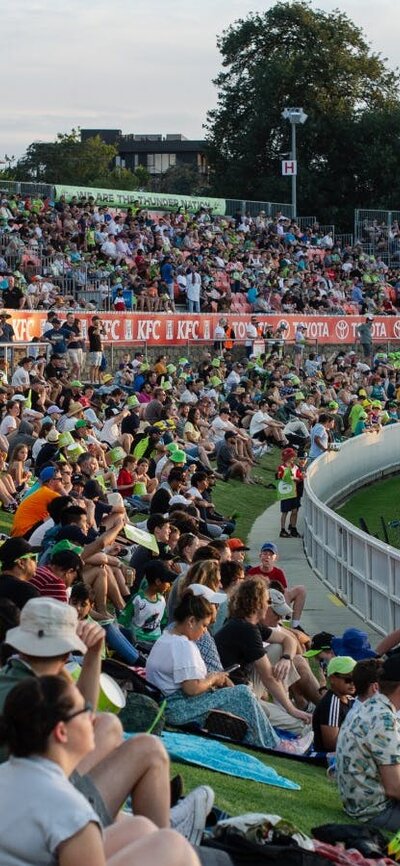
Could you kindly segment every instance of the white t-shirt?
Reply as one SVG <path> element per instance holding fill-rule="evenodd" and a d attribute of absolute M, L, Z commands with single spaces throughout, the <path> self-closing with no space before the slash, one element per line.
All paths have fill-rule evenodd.
<path fill-rule="evenodd" d="M 54 526 L 54 520 L 51 518 L 49 518 L 44 522 L 31 534 L 29 543 L 33 546 L 37 547 L 41 546 L 45 533 Z"/>
<path fill-rule="evenodd" d="M 30 383 L 30 379 L 28 371 L 21 366 L 16 369 L 12 377 L 11 385 L 18 388 L 20 387 L 24 388 L 29 387 Z"/>
<path fill-rule="evenodd" d="M 178 691 L 184 681 L 197 679 L 201 680 L 207 677 L 207 668 L 195 643 L 182 635 L 178 635 L 165 631 L 152 648 L 147 661 L 146 670 L 146 679 L 161 690 L 167 697 Z"/>
<path fill-rule="evenodd" d="M 17 423 L 15 418 L 11 415 L 7 415 L 3 420 L 0 425 L 0 435 L 5 436 L 17 430 Z"/>
<path fill-rule="evenodd" d="M 268 422 L 272 420 L 270 416 L 266 413 L 259 410 L 252 416 L 250 424 L 249 432 L 251 437 L 263 430 L 268 423 Z"/>
<path fill-rule="evenodd" d="M 108 443 L 109 445 L 113 445 L 119 438 L 120 433 L 118 424 L 115 422 L 114 418 L 110 418 L 104 422 L 102 429 L 99 433 L 99 437 L 100 441 Z"/>
<path fill-rule="evenodd" d="M 10 866 L 55 866 L 59 862 L 58 851 L 60 844 L 81 831 L 91 822 L 99 824 L 99 818 L 90 804 L 80 792 L 73 787 L 58 764 L 45 758 L 12 758 L 0 767 L 0 863 Z"/>

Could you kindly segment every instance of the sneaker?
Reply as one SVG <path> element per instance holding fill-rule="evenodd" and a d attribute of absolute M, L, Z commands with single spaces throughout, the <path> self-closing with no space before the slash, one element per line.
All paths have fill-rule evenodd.
<path fill-rule="evenodd" d="M 280 532 L 280 537 L 283 538 L 290 538 L 292 537 L 291 534 L 284 529 L 283 528 Z"/>
<path fill-rule="evenodd" d="M 175 806 L 171 809 L 170 814 L 171 828 L 182 834 L 192 845 L 200 845 L 205 827 L 206 823 L 207 817 L 213 806 L 214 800 L 214 791 L 208 786 L 204 785 L 196 788 Z"/>
<path fill-rule="evenodd" d="M 295 527 L 290 527 L 289 530 L 291 537 L 299 538 L 303 538 L 302 537 L 297 530 L 297 528 Z"/>

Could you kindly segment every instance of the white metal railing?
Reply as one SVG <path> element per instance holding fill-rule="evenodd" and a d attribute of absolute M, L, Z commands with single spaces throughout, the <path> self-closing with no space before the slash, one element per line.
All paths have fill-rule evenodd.
<path fill-rule="evenodd" d="M 400 470 L 400 423 L 382 429 L 379 433 L 364 434 L 343 444 L 339 452 L 330 452 L 322 456 L 310 466 L 306 477 L 304 501 L 305 522 L 304 541 L 305 552 L 312 568 L 330 589 L 369 624 L 384 634 L 400 627 L 400 551 L 362 531 L 337 514 L 332 508 L 344 502 L 354 491 L 362 486 L 379 480 Z M 400 518 L 400 496 L 393 499 L 393 518 Z"/>

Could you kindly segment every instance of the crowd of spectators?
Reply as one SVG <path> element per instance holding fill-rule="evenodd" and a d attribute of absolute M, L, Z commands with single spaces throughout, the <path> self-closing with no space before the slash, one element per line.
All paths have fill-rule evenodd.
<path fill-rule="evenodd" d="M 198 847 L 213 800 L 212 790 L 202 785 L 169 809 L 168 760 L 161 742 L 145 735 L 124 741 L 120 721 L 92 712 L 98 701 L 102 658 L 108 654 L 145 674 L 148 686 L 165 699 L 165 719 L 172 726 L 234 735 L 241 728 L 243 743 L 291 755 L 338 752 L 336 774 L 348 814 L 365 821 L 392 808 L 397 779 L 365 763 L 366 771 L 381 782 L 380 794 L 366 811 L 342 779 L 352 755 L 340 756 L 340 728 L 348 725 L 360 744 L 360 728 L 351 723 L 358 662 L 395 650 L 400 638 L 397 632 L 373 651 L 362 632 L 338 639 L 326 632 L 312 638 L 303 631 L 302 614 L 309 602 L 304 587 L 277 565 L 279 550 L 268 538 L 260 547 L 259 562 L 246 565 L 247 544 L 236 533 L 237 512 L 246 507 L 247 485 L 266 485 L 259 465 L 276 458 L 269 487 L 283 483 L 281 537 L 288 546 L 298 537 L 297 518 L 307 466 L 346 437 L 368 435 L 400 420 L 400 374 L 383 347 L 373 345 L 370 311 L 358 331 L 363 354 L 348 350 L 322 355 L 310 350 L 299 323 L 293 353 L 289 352 L 281 332 L 266 340 L 266 352 L 254 355 L 257 319 L 254 314 L 242 358 L 222 323 L 213 348 L 196 361 L 183 357 L 174 363 L 165 352 L 151 361 L 140 352 L 126 353 L 116 369 L 101 376 L 101 317 L 93 316 L 87 382 L 75 377 L 84 370 L 78 318 L 72 311 L 63 323 L 50 309 L 45 337 L 51 345 L 52 357 L 22 357 L 12 375 L 0 359 L 0 513 L 6 537 L 0 547 L 0 612 L 2 667 L 0 671 L 0 741 L 14 756 L 0 770 L 0 791 L 32 785 L 46 802 L 57 789 L 68 805 L 62 835 L 31 834 L 39 862 L 67 863 L 82 858 L 82 843 L 98 862 L 125 863 L 142 849 L 143 864 L 156 856 L 166 864 L 230 863 Z M 377 674 L 374 701 L 381 681 L 384 698 L 371 716 L 378 743 L 383 723 L 387 740 L 376 761 L 385 763 L 398 733 L 396 710 L 400 704 L 400 669 L 383 661 L 383 676 Z M 236 479 L 234 507 L 226 514 L 213 501 L 215 484 L 231 485 Z M 59 677 L 71 651 L 82 654 L 78 689 Z M 0 849 L 15 842 L 12 819 L 14 798 L 0 818 Z M 135 817 L 127 822 L 124 835 L 115 819 L 128 796 Z M 211 225 L 205 212 L 192 232 L 206 233 Z M 47 778 L 49 760 L 58 766 L 62 778 Z M 17 862 L 22 862 L 27 836 L 20 834 Z M 41 845 L 50 845 L 51 857 L 43 861 Z M 186 218 L 180 215 L 163 219 L 167 226 Z M 59 820 L 56 798 L 49 822 Z M 106 828 L 103 852 L 97 827 Z M 26 826 L 37 828 L 36 811 Z M 79 823 L 71 818 L 81 803 Z M 144 225 L 139 233 L 154 232 Z M 84 256 L 85 236 L 79 242 Z"/>
<path fill-rule="evenodd" d="M 138 203 L 121 212 L 96 204 L 94 198 L 53 201 L 49 198 L 0 193 L 0 287 L 3 306 L 13 309 L 108 309 L 118 311 L 133 310 L 166 313 L 178 308 L 189 312 L 280 313 L 345 315 L 363 313 L 397 315 L 400 301 L 399 263 L 389 267 L 376 244 L 373 253 L 365 252 L 366 243 L 336 244 L 333 233 L 315 224 L 304 227 L 279 212 L 268 218 L 262 210 L 258 215 L 216 216 L 203 207 L 194 216 L 181 209 L 176 213 L 153 214 L 141 209 Z"/>

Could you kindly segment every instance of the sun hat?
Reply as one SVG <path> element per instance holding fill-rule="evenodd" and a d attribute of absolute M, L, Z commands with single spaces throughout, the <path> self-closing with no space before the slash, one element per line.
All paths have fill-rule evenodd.
<path fill-rule="evenodd" d="M 377 658 L 377 653 L 372 649 L 367 633 L 353 627 L 348 629 L 344 632 L 342 637 L 334 637 L 332 641 L 331 647 L 336 656 L 350 656 L 357 661 L 359 661 L 370 658 Z"/>
<path fill-rule="evenodd" d="M 297 453 L 295 449 L 288 447 L 290 448 L 284 448 L 282 451 L 282 458 L 285 459 L 291 458 L 297 456 Z"/>
<path fill-rule="evenodd" d="M 266 542 L 262 545 L 261 550 L 261 552 L 267 552 L 269 551 L 275 554 L 278 554 L 278 549 L 276 545 L 272 542 Z"/>
<path fill-rule="evenodd" d="M 221 364 L 221 362 L 219 358 L 214 358 L 211 363 L 211 366 L 217 368 L 219 368 Z"/>
<path fill-rule="evenodd" d="M 327 667 L 327 676 L 329 677 L 336 674 L 343 675 L 351 674 L 356 664 L 355 660 L 349 656 L 339 656 L 341 657 L 336 657 L 330 660 Z"/>
<path fill-rule="evenodd" d="M 187 460 L 186 454 L 183 450 L 177 449 L 170 454 L 170 460 L 175 463 L 186 463 L 186 458 Z"/>
<path fill-rule="evenodd" d="M 229 547 L 231 551 L 246 551 L 250 550 L 250 548 L 244 545 L 240 538 L 230 538 L 228 541 L 228 547 Z"/>
<path fill-rule="evenodd" d="M 219 592 L 215 592 L 205 585 L 196 583 L 194 584 L 190 584 L 188 587 L 192 592 L 195 596 L 201 596 L 211 603 L 215 604 L 219 604 L 226 600 L 227 596 L 225 593 Z"/>
<path fill-rule="evenodd" d="M 46 438 L 49 443 L 58 443 L 60 436 L 59 432 L 53 427 L 49 432 Z"/>
<path fill-rule="evenodd" d="M 12 398 L 10 398 L 14 401 L 18 401 L 25 402 L 26 398 L 24 395 L 17 393 L 19 394 L 14 394 Z"/>
<path fill-rule="evenodd" d="M 210 379 L 210 384 L 214 387 L 219 387 L 223 384 L 221 380 L 218 376 L 212 376 Z"/>
<path fill-rule="evenodd" d="M 270 589 L 269 592 L 270 602 L 270 606 L 277 615 L 281 617 L 288 617 L 292 615 L 292 608 L 286 603 L 285 598 L 283 593 L 278 590 L 274 589 Z"/>
<path fill-rule="evenodd" d="M 48 415 L 51 415 L 56 413 L 63 414 L 64 414 L 63 410 L 58 406 L 54 404 L 55 405 L 52 405 L 46 410 Z"/>
<path fill-rule="evenodd" d="M 83 411 L 83 407 L 82 404 L 76 401 L 71 401 L 67 415 L 68 417 L 72 417 L 78 413 Z"/>
<path fill-rule="evenodd" d="M 323 631 L 318 633 L 312 637 L 310 648 L 304 654 L 305 658 L 310 658 L 314 657 L 318 655 L 324 651 L 330 651 L 331 649 L 332 640 L 334 639 L 334 635 L 327 632 Z"/>
<path fill-rule="evenodd" d="M 174 442 L 172 442 L 165 445 L 166 449 L 170 454 L 180 450 L 179 447 L 178 443 Z"/>
<path fill-rule="evenodd" d="M 77 651 L 86 654 L 86 646 L 76 633 L 78 618 L 76 608 L 54 599 L 41 597 L 28 600 L 21 612 L 20 625 L 6 632 L 6 641 L 15 649 L 30 656 L 43 657 L 49 657 L 67 654 L 72 651 Z"/>

